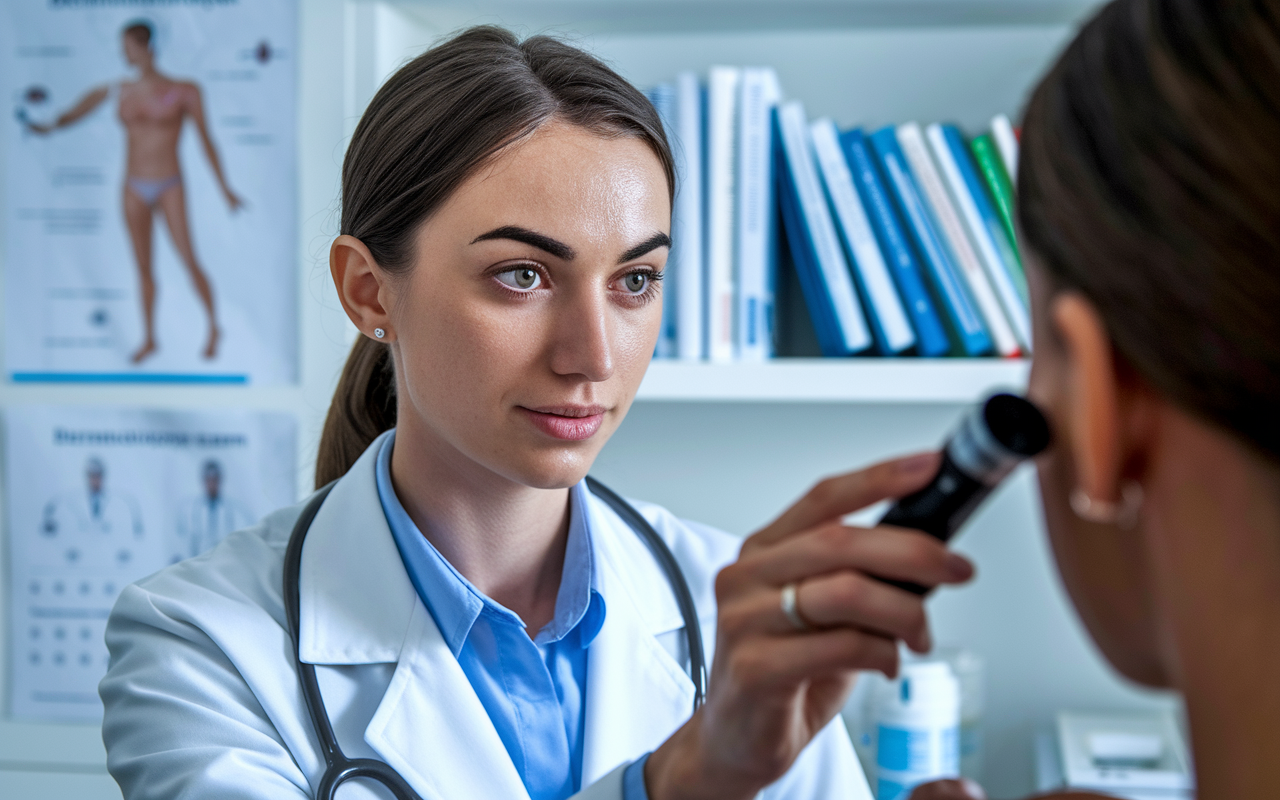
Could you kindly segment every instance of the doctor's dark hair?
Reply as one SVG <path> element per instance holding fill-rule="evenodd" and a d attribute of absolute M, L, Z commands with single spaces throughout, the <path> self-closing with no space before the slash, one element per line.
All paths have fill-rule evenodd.
<path fill-rule="evenodd" d="M 1034 92 L 1025 114 L 1018 182 L 1018 215 L 1025 245 L 1043 265 L 1054 288 L 1080 291 L 1098 308 L 1120 360 L 1180 407 L 1229 431 L 1272 459 L 1280 456 L 1280 0 L 1118 0 L 1103 8 L 1085 27 Z"/>
<path fill-rule="evenodd" d="M 667 177 L 669 196 L 674 196 L 675 168 L 659 116 L 645 96 L 597 58 L 556 38 L 537 35 L 521 41 L 507 29 L 478 25 L 424 52 L 399 70 L 376 93 L 355 130 L 343 164 L 341 232 L 362 240 L 381 269 L 396 276 L 411 269 L 414 237 L 422 223 L 470 177 L 507 145 L 525 138 L 551 120 L 563 121 L 604 137 L 634 137 L 651 146 Z M 343 475 L 378 435 L 396 424 L 395 377 L 388 345 L 360 336 L 347 359 L 323 428 L 316 465 L 317 488 Z"/>

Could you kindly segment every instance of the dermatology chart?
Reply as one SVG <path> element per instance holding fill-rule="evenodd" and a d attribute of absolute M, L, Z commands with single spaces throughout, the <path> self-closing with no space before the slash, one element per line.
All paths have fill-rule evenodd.
<path fill-rule="evenodd" d="M 108 664 L 103 635 L 109 611 L 122 587 L 165 566 L 208 550 L 232 531 L 254 524 L 261 516 L 295 501 L 295 421 L 290 415 L 246 412 L 168 412 L 102 408 L 14 408 L 5 413 L 6 501 L 9 547 L 11 708 L 13 716 L 30 720 L 93 721 L 102 715 L 96 687 Z"/>
<path fill-rule="evenodd" d="M 0 7 L 0 131 L 4 152 L 5 364 L 13 381 L 152 381 L 282 384 L 297 378 L 297 163 L 296 146 L 297 0 L 219 0 L 148 2 L 132 0 L 6 0 Z"/>

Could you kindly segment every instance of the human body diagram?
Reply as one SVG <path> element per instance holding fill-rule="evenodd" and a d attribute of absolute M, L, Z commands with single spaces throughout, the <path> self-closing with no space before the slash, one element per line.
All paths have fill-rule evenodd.
<path fill-rule="evenodd" d="M 196 83 L 167 77 L 157 69 L 152 44 L 153 33 L 149 23 L 137 22 L 126 26 L 122 33 L 125 60 L 139 71 L 136 80 L 101 85 L 89 91 L 72 107 L 49 124 L 24 120 L 30 131 L 44 135 L 75 124 L 115 97 L 118 117 L 126 133 L 126 176 L 122 193 L 122 206 L 139 278 L 144 339 L 131 356 L 131 362 L 138 365 L 154 354 L 159 346 L 155 329 L 156 284 L 153 267 L 154 225 L 157 217 L 162 218 L 207 316 L 207 339 L 201 354 L 207 361 L 217 357 L 221 335 L 217 318 L 213 286 L 196 253 L 192 239 L 178 149 L 184 125 L 190 118 L 221 191 L 232 213 L 243 207 L 243 201 L 230 189 L 207 125 L 201 90 Z"/>

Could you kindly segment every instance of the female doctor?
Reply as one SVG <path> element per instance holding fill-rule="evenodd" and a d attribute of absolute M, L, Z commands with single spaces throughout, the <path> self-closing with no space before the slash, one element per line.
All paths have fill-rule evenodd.
<path fill-rule="evenodd" d="M 825 481 L 746 543 L 641 503 L 639 521 L 584 475 L 626 414 L 654 350 L 661 317 L 661 280 L 668 249 L 674 168 L 659 118 L 641 94 L 593 57 L 549 37 L 519 40 L 499 28 L 470 29 L 408 63 L 377 92 L 352 138 L 343 167 L 342 233 L 331 246 L 331 271 L 342 306 L 361 333 L 341 377 L 320 443 L 316 486 L 333 488 L 229 537 L 212 552 L 169 568 L 125 590 L 107 626 L 112 665 L 101 686 L 109 767 L 127 798 L 327 797 L 347 758 L 358 759 L 342 797 L 505 798 L 846 798 L 868 797 L 865 782 L 837 715 L 858 669 L 896 670 L 897 640 L 923 651 L 931 645 L 921 598 L 874 580 L 871 574 L 932 586 L 969 579 L 971 565 L 921 533 L 845 527 L 838 520 L 861 506 L 923 486 L 938 463 L 930 453 Z M 695 635 L 715 654 L 701 706 Z M 676 586 L 686 584 L 694 605 L 682 614 Z M 650 548 L 639 534 L 650 525 L 664 546 Z M 662 567 L 663 547 L 675 556 L 678 575 Z"/>

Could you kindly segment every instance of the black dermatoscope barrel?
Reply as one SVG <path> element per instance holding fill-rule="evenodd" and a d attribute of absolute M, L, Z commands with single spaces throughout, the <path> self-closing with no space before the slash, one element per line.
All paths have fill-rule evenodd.
<path fill-rule="evenodd" d="M 966 414 L 944 447 L 940 468 L 930 483 L 921 490 L 901 498 L 892 505 L 879 523 L 920 530 L 946 543 L 981 503 L 1019 463 L 1042 452 L 1051 441 L 1049 426 L 1041 412 L 1028 400 L 1012 394 L 995 394 Z M 905 582 L 887 581 L 894 585 L 922 594 L 928 589 Z"/>

